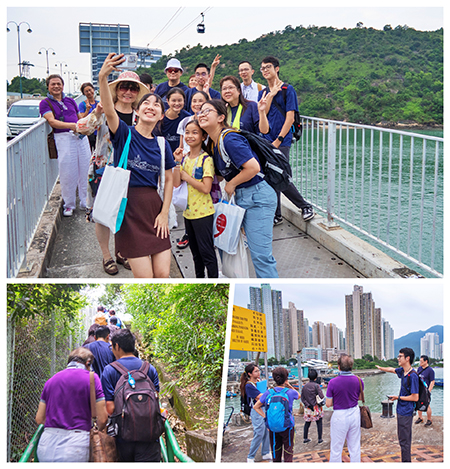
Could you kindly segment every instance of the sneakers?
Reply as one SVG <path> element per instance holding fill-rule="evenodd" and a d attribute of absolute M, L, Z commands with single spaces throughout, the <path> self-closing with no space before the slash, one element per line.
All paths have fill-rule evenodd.
<path fill-rule="evenodd" d="M 272 456 L 271 453 L 268 453 L 262 456 L 262 460 L 272 460 Z"/>
<path fill-rule="evenodd" d="M 314 218 L 315 214 L 312 206 L 310 206 L 302 208 L 302 216 L 304 221 L 308 221 Z"/>
<path fill-rule="evenodd" d="M 424 426 L 428 426 L 427 427 L 432 425 L 432 421 L 428 420 L 427 421 Z"/>
<path fill-rule="evenodd" d="M 177 243 L 177 247 L 181 249 L 188 247 L 189 243 L 189 239 L 187 234 L 185 233 L 181 239 Z"/>
<path fill-rule="evenodd" d="M 247 463 L 254 463 L 255 461 L 255 460 L 251 458 L 247 458 Z"/>
<path fill-rule="evenodd" d="M 419 418 L 413 423 L 418 424 L 419 424 L 423 422 L 423 419 L 421 418 Z"/>
<path fill-rule="evenodd" d="M 73 209 L 71 208 L 65 208 L 63 212 L 63 216 L 67 217 L 71 217 L 73 214 Z"/>
<path fill-rule="evenodd" d="M 275 217 L 274 219 L 273 226 L 275 226 L 279 225 L 283 223 L 283 221 L 282 217 Z"/>
<path fill-rule="evenodd" d="M 318 439 L 318 444 L 324 443 L 322 442 L 325 440 L 321 439 L 319 441 Z"/>
<path fill-rule="evenodd" d="M 307 438 L 308 439 L 304 439 L 303 442 L 305 444 L 311 442 L 311 439 Z"/>

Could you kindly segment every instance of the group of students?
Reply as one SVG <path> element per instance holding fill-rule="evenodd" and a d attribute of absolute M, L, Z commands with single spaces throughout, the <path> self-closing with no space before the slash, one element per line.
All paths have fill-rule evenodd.
<path fill-rule="evenodd" d="M 103 257 L 103 268 L 110 276 L 118 273 L 117 263 L 133 271 L 134 278 L 169 278 L 171 252 L 169 214 L 174 189 L 186 181 L 188 189 L 187 207 L 184 213 L 186 231 L 179 247 L 190 245 L 197 277 L 217 278 L 219 274 L 218 263 L 213 241 L 214 206 L 210 190 L 217 191 L 222 177 L 222 197 L 235 199 L 235 203 L 246 210 L 242 224 L 257 278 L 278 278 L 276 261 L 272 253 L 273 226 L 281 223 L 280 194 L 265 181 L 257 155 L 239 132 L 224 132 L 227 128 L 241 129 L 260 134 L 268 140 L 288 158 L 292 137 L 291 127 L 298 104 L 295 90 L 279 79 L 279 61 L 270 55 L 262 60 L 261 72 L 267 81 L 268 87 L 255 84 L 252 79 L 253 69 L 248 61 L 240 64 L 239 73 L 244 81 L 230 75 L 220 80 L 220 93 L 211 87 L 215 69 L 220 62 L 220 56 L 216 57 L 211 68 L 202 63 L 196 66 L 190 87 L 180 81 L 183 70 L 178 59 L 170 59 L 165 70 L 168 80 L 151 91 L 133 71 L 122 72 L 116 80 L 108 84 L 108 75 L 119 70 L 124 59 L 122 54 L 110 53 L 104 62 L 98 77 L 101 102 L 95 100 L 92 84 L 83 84 L 83 93 L 87 98 L 73 118 L 53 113 L 47 101 L 66 107 L 62 81 L 55 77 L 48 80 L 49 98 L 42 106 L 41 113 L 55 130 L 66 134 L 75 129 L 73 121 L 92 113 L 105 116 L 110 144 L 108 150 L 98 151 L 99 135 L 91 139 L 95 173 L 90 175 L 90 182 L 101 181 L 101 170 L 108 164 L 117 165 L 130 135 L 128 167 L 131 172 L 125 216 L 121 227 L 115 236 L 115 261 L 109 250 L 109 229 L 97 222 L 95 230 Z M 69 216 L 73 213 L 77 184 L 82 208 L 86 206 L 89 220 L 95 197 L 88 198 L 90 203 L 85 203 L 86 183 L 83 175 L 87 159 L 83 156 L 83 167 L 75 165 L 73 155 L 64 156 L 64 149 L 59 159 L 64 215 Z M 310 220 L 315 214 L 292 183 L 283 193 L 301 210 L 304 220 Z M 162 164 L 164 164 L 164 195 L 157 194 Z M 229 156 L 232 164 L 225 163 L 221 156 L 221 147 Z M 57 149 L 74 139 L 71 135 L 61 144 L 56 139 Z M 78 134 L 75 145 L 84 141 L 84 151 L 87 144 Z M 64 168 L 66 158 L 72 161 L 70 168 Z M 244 98 L 244 93 L 254 98 L 256 90 L 256 101 Z M 58 88 L 56 95 L 52 95 L 55 82 Z M 157 136 L 165 137 L 162 145 Z"/>
<path fill-rule="evenodd" d="M 161 462 L 161 453 L 159 439 L 164 424 L 159 405 L 159 378 L 156 369 L 149 363 L 139 358 L 135 345 L 135 337 L 128 328 L 118 328 L 110 335 L 111 325 L 105 325 L 100 316 L 104 313 L 99 312 L 96 317 L 96 322 L 91 326 L 88 339 L 82 346 L 72 351 L 69 355 L 67 367 L 50 378 L 44 385 L 35 421 L 45 427 L 37 448 L 38 462 L 86 462 L 90 460 L 89 437 L 92 424 L 91 375 L 93 371 L 93 386 L 95 390 L 95 410 L 98 429 L 102 431 L 108 425 L 108 433 L 113 432 L 119 462 Z M 126 382 L 131 391 L 139 391 L 143 403 L 140 407 L 135 398 L 128 399 L 118 391 L 127 389 Z M 159 428 L 159 435 L 147 435 L 148 428 Z M 137 435 L 130 437 L 126 430 L 131 427 L 138 430 Z M 94 340 L 91 339 L 91 329 L 94 330 Z M 142 413 L 142 406 L 146 407 Z"/>
<path fill-rule="evenodd" d="M 245 413 L 250 407 L 250 416 L 253 428 L 253 437 L 247 458 L 248 463 L 255 462 L 255 457 L 260 445 L 262 459 L 277 462 L 292 462 L 295 431 L 295 422 L 293 414 L 293 400 L 301 399 L 304 409 L 303 416 L 305 423 L 303 431 L 303 443 L 309 443 L 308 433 L 312 422 L 316 422 L 318 435 L 318 444 L 323 443 L 323 428 L 324 406 L 334 409 L 330 422 L 330 453 L 329 462 L 342 462 L 342 451 L 346 442 L 351 462 L 361 462 L 361 414 L 358 401 L 364 401 L 364 382 L 352 372 L 354 361 L 350 355 L 343 353 L 338 360 L 339 375 L 328 382 L 325 396 L 320 385 L 316 370 L 310 369 L 308 373 L 309 382 L 303 385 L 300 393 L 289 384 L 287 368 L 279 367 L 272 371 L 274 386 L 263 392 L 257 387 L 260 377 L 260 369 L 253 363 L 247 365 L 241 377 L 240 387 L 242 407 Z M 405 347 L 398 352 L 398 368 L 376 366 L 382 371 L 396 374 L 401 381 L 399 395 L 390 395 L 388 400 L 397 401 L 397 434 L 401 451 L 401 462 L 411 462 L 412 424 L 416 408 L 426 408 L 428 420 L 425 425 L 432 426 L 430 402 L 434 381 L 434 371 L 428 366 L 428 357 L 423 355 L 420 359 L 420 366 L 416 372 L 412 367 L 415 355 L 411 348 Z M 285 413 L 289 419 L 282 429 L 274 429 L 273 417 L 268 412 L 283 398 L 285 402 Z M 421 410 L 415 424 L 423 423 Z M 277 400 L 273 396 L 281 396 Z"/>

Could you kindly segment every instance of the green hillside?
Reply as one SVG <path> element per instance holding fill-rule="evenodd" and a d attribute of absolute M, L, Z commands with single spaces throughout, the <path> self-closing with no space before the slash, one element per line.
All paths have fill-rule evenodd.
<path fill-rule="evenodd" d="M 417 31 L 407 26 L 385 26 L 383 30 L 360 27 L 352 29 L 337 29 L 329 27 L 301 26 L 296 27 L 288 26 L 282 31 L 269 32 L 252 42 L 242 38 L 239 43 L 214 47 L 186 46 L 175 54 L 185 69 L 185 82 L 198 62 L 211 63 L 217 53 L 222 56 L 213 85 L 217 89 L 221 77 L 230 74 L 236 75 L 240 60 L 250 60 L 257 71 L 254 76 L 255 81 L 264 82 L 259 69 L 261 59 L 267 55 L 275 55 L 281 62 L 280 78 L 292 84 L 297 92 L 300 104 L 300 113 L 304 115 L 369 124 L 417 123 L 423 125 L 443 125 L 443 29 L 432 32 Z M 158 83 L 166 79 L 163 71 L 168 57 L 164 57 L 147 70 Z"/>

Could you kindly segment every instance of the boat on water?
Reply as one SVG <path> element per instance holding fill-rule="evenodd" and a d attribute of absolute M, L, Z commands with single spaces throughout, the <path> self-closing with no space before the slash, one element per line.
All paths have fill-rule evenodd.
<path fill-rule="evenodd" d="M 435 386 L 443 387 L 443 378 L 441 379 L 435 379 Z"/>

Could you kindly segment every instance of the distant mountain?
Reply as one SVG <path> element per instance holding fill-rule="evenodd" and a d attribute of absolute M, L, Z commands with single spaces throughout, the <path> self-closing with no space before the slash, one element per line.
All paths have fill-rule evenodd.
<path fill-rule="evenodd" d="M 420 356 L 420 339 L 423 338 L 426 333 L 437 333 L 439 336 L 439 343 L 443 343 L 444 338 L 443 325 L 436 325 L 423 332 L 422 330 L 418 331 L 412 332 L 404 336 L 394 340 L 394 345 L 395 353 L 398 353 L 399 350 L 404 347 L 409 347 L 413 349 L 417 358 Z"/>
<path fill-rule="evenodd" d="M 250 60 L 255 70 L 254 80 L 259 83 L 266 84 L 260 70 L 261 61 L 265 56 L 274 55 L 280 60 L 280 78 L 293 86 L 298 96 L 302 115 L 367 124 L 417 123 L 427 125 L 443 125 L 443 28 L 436 31 L 418 31 L 405 25 L 394 28 L 387 24 L 382 30 L 363 27 L 337 29 L 333 27 L 297 26 L 288 25 L 284 30 L 269 32 L 252 41 L 242 38 L 236 43 L 213 47 L 188 45 L 173 54 L 181 61 L 184 71 L 182 81 L 186 83 L 198 63 L 211 64 L 217 53 L 221 55 L 220 63 L 216 70 L 212 88 L 219 90 L 220 79 L 227 75 L 237 75 L 239 63 L 243 60 Z M 169 56 L 164 56 L 148 69 L 139 69 L 138 73 L 149 72 L 155 84 L 167 80 L 164 70 Z"/>

